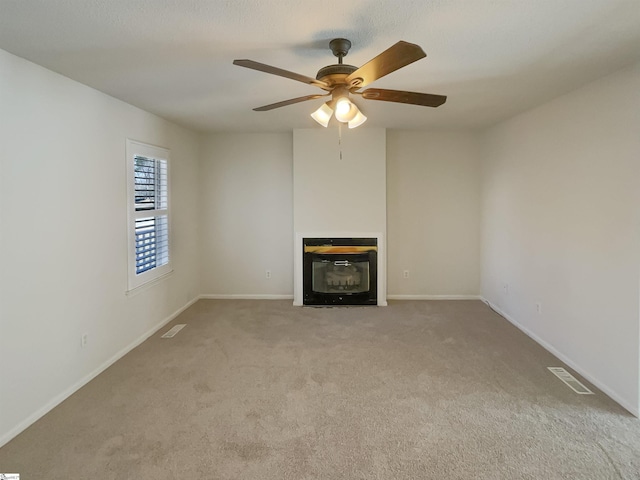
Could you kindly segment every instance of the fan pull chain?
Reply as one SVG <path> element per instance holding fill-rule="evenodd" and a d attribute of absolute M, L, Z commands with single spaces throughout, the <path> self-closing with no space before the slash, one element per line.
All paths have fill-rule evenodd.
<path fill-rule="evenodd" d="M 339 135 L 338 139 L 339 147 L 339 157 L 341 161 L 342 159 L 342 153 L 341 134 L 341 123 L 339 123 L 339 130 L 338 128 Z"/>

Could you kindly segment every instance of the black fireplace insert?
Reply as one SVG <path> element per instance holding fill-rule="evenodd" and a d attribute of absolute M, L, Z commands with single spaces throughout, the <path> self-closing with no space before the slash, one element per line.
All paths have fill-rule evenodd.
<path fill-rule="evenodd" d="M 303 238 L 303 305 L 377 305 L 377 238 Z"/>

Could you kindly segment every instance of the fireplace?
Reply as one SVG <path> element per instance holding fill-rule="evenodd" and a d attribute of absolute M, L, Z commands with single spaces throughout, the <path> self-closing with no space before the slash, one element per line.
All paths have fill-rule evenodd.
<path fill-rule="evenodd" d="M 303 305 L 377 305 L 377 257 L 378 247 L 376 238 L 303 238 Z"/>

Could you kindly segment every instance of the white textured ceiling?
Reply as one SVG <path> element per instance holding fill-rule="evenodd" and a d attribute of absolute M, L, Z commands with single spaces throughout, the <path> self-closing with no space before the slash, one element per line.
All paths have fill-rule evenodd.
<path fill-rule="evenodd" d="M 640 59 L 640 0 L 327 0 L 319 1 L 289 0 L 0 0 L 0 48 L 175 122 L 201 131 L 278 131 L 318 126 L 308 115 L 323 102 L 315 100 L 266 112 L 253 112 L 251 108 L 322 91 L 302 83 L 232 65 L 234 58 L 247 58 L 313 77 L 319 68 L 336 62 L 327 45 L 335 37 L 347 37 L 354 44 L 344 63 L 360 66 L 401 39 L 423 47 L 428 57 L 386 76 L 370 86 L 448 95 L 448 102 L 437 109 L 361 99 L 357 102 L 369 119 L 366 125 L 390 128 L 473 128 L 491 125 Z"/>

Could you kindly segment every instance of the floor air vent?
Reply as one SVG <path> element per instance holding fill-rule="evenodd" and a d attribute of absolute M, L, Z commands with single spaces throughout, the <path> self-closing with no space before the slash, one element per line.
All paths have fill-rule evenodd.
<path fill-rule="evenodd" d="M 549 371 L 550 371 L 555 375 L 568 386 L 577 393 L 585 395 L 595 394 L 590 390 L 572 375 L 563 368 L 561 367 L 547 367 Z"/>
<path fill-rule="evenodd" d="M 185 324 L 177 324 L 165 333 L 163 334 L 161 338 L 172 338 L 182 329 L 187 325 Z"/>

